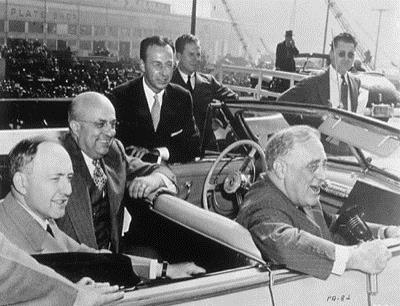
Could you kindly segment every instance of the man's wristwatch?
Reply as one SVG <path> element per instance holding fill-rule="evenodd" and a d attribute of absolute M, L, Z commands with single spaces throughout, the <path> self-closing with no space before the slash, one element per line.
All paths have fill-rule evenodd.
<path fill-rule="evenodd" d="M 167 261 L 163 261 L 162 263 L 162 267 L 161 278 L 163 279 L 167 278 L 167 270 L 169 263 Z"/>

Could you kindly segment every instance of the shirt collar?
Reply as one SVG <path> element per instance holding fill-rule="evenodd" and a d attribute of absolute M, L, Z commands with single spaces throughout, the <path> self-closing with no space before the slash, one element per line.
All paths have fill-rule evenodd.
<path fill-rule="evenodd" d="M 181 76 L 185 83 L 186 83 L 189 75 L 183 72 L 178 67 L 178 70 Z M 190 73 L 190 78 L 192 78 L 194 76 L 195 72 L 194 71 L 191 75 Z"/>
<path fill-rule="evenodd" d="M 86 154 L 83 150 L 81 150 L 84 160 L 89 170 L 89 172 L 93 178 L 93 174 L 95 167 L 93 163 L 93 159 Z"/>
<path fill-rule="evenodd" d="M 160 105 L 162 105 L 162 98 L 165 91 L 165 89 L 164 89 L 158 93 L 156 93 L 146 84 L 144 76 L 142 81 L 143 83 L 144 92 L 149 106 L 150 111 L 154 101 L 154 95 L 157 94 L 160 102 Z"/>
<path fill-rule="evenodd" d="M 337 82 L 340 83 L 341 81 L 341 74 L 338 73 L 335 68 L 331 65 L 329 67 L 330 78 L 331 78 Z M 347 78 L 348 72 L 347 72 L 344 74 L 346 83 L 348 83 Z"/>
<path fill-rule="evenodd" d="M 41 227 L 45 230 L 47 229 L 47 224 L 48 226 L 49 222 L 47 219 L 43 219 L 43 218 L 38 216 L 28 205 L 21 203 L 18 199 L 17 202 L 22 208 L 26 210 L 26 211 L 32 218 L 38 222 Z"/>

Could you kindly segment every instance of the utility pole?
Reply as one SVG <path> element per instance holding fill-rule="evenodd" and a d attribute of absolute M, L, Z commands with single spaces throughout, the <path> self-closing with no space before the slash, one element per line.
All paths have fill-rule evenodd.
<path fill-rule="evenodd" d="M 7 46 L 8 37 L 9 27 L 8 9 L 8 0 L 6 0 L 5 3 L 5 20 L 4 24 L 5 30 L 5 46 Z"/>
<path fill-rule="evenodd" d="M 380 34 L 381 22 L 382 13 L 385 11 L 388 11 L 388 9 L 384 9 L 380 8 L 382 9 L 374 9 L 374 10 L 379 12 L 378 23 L 378 28 L 376 41 L 375 52 L 374 60 L 374 64 L 373 65 L 375 71 L 376 69 L 377 56 L 378 50 L 379 38 Z"/>
<path fill-rule="evenodd" d="M 197 0 L 193 0 L 192 3 L 192 7 L 191 24 L 191 32 L 189 32 L 193 35 L 195 35 L 196 29 L 196 12 Z"/>

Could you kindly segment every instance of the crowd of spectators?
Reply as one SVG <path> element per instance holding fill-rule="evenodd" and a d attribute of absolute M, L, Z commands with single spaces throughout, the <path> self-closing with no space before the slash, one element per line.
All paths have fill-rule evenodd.
<path fill-rule="evenodd" d="M 23 40 L 19 40 L 8 46 L 0 47 L 1 57 L 6 59 L 6 79 L 0 82 L 0 97 L 4 98 L 69 97 L 73 97 L 84 91 L 92 90 L 107 94 L 113 88 L 129 79 L 139 76 L 136 66 L 134 61 L 96 61 L 92 59 L 79 60 L 73 57 L 71 52 L 68 51 L 55 53 L 50 50 L 44 45 L 37 42 L 30 42 Z"/>
<path fill-rule="evenodd" d="M 95 56 L 103 57 L 100 61 L 93 58 L 77 58 L 68 50 L 62 52 L 49 50 L 46 46 L 37 41 L 31 42 L 24 40 L 16 40 L 7 46 L 0 46 L 0 56 L 6 60 L 6 79 L 0 82 L 0 98 L 42 98 L 65 97 L 74 97 L 80 93 L 90 90 L 107 94 L 115 87 L 129 80 L 140 76 L 139 59 L 120 60 L 117 61 L 109 51 L 103 48 L 96 50 Z M 249 74 L 237 73 L 224 74 L 223 83 L 249 87 L 251 86 Z"/>

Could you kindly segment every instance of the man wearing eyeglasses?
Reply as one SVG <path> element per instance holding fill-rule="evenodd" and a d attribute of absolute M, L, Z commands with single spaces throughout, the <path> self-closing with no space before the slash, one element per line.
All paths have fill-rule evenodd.
<path fill-rule="evenodd" d="M 355 50 L 357 43 L 354 37 L 347 33 L 341 33 L 333 38 L 330 51 L 330 64 L 328 69 L 321 74 L 304 79 L 282 94 L 277 101 L 285 101 L 302 103 L 323 105 L 335 108 L 339 108 L 353 112 L 362 112 L 361 106 L 358 110 L 358 102 L 360 90 L 360 80 L 349 73 L 355 58 Z"/>
<path fill-rule="evenodd" d="M 269 260 L 277 264 L 284 264 L 289 268 L 322 279 L 326 279 L 332 274 L 341 275 L 347 270 L 357 270 L 373 274 L 381 272 L 391 257 L 391 253 L 380 239 L 400 237 L 400 227 L 375 224 L 368 223 L 375 240 L 360 243 L 354 246 L 347 245 L 343 237 L 333 230 L 337 216 L 323 212 L 320 200 L 321 186 L 326 178 L 326 165 L 327 157 L 320 139 L 320 134 L 318 130 L 304 125 L 298 125 L 279 131 L 268 140 L 265 150 L 267 170 L 264 176 L 252 186 L 247 194 L 237 217 L 237 221 L 249 230 L 255 243 L 260 250 L 265 260 Z"/>
<path fill-rule="evenodd" d="M 71 157 L 74 175 L 71 181 L 72 191 L 63 218 L 57 220 L 58 227 L 74 240 L 96 249 L 108 249 L 114 252 L 120 252 L 130 250 L 130 246 L 124 247 L 121 242 L 124 206 L 122 203 L 125 191 L 134 199 L 145 199 L 152 193 L 164 187 L 175 193 L 175 175 L 167 168 L 160 165 L 146 163 L 137 158 L 126 156 L 122 143 L 115 138 L 117 124 L 115 110 L 108 98 L 101 94 L 94 92 L 85 92 L 74 98 L 69 108 L 68 117 L 70 132 L 63 141 L 63 145 Z M 186 277 L 199 271 L 197 266 L 192 263 L 165 266 L 165 276 L 174 277 Z M 149 273 L 157 275 L 157 271 L 160 266 L 156 263 Z M 136 253 L 136 255 L 148 255 L 145 253 Z"/>

